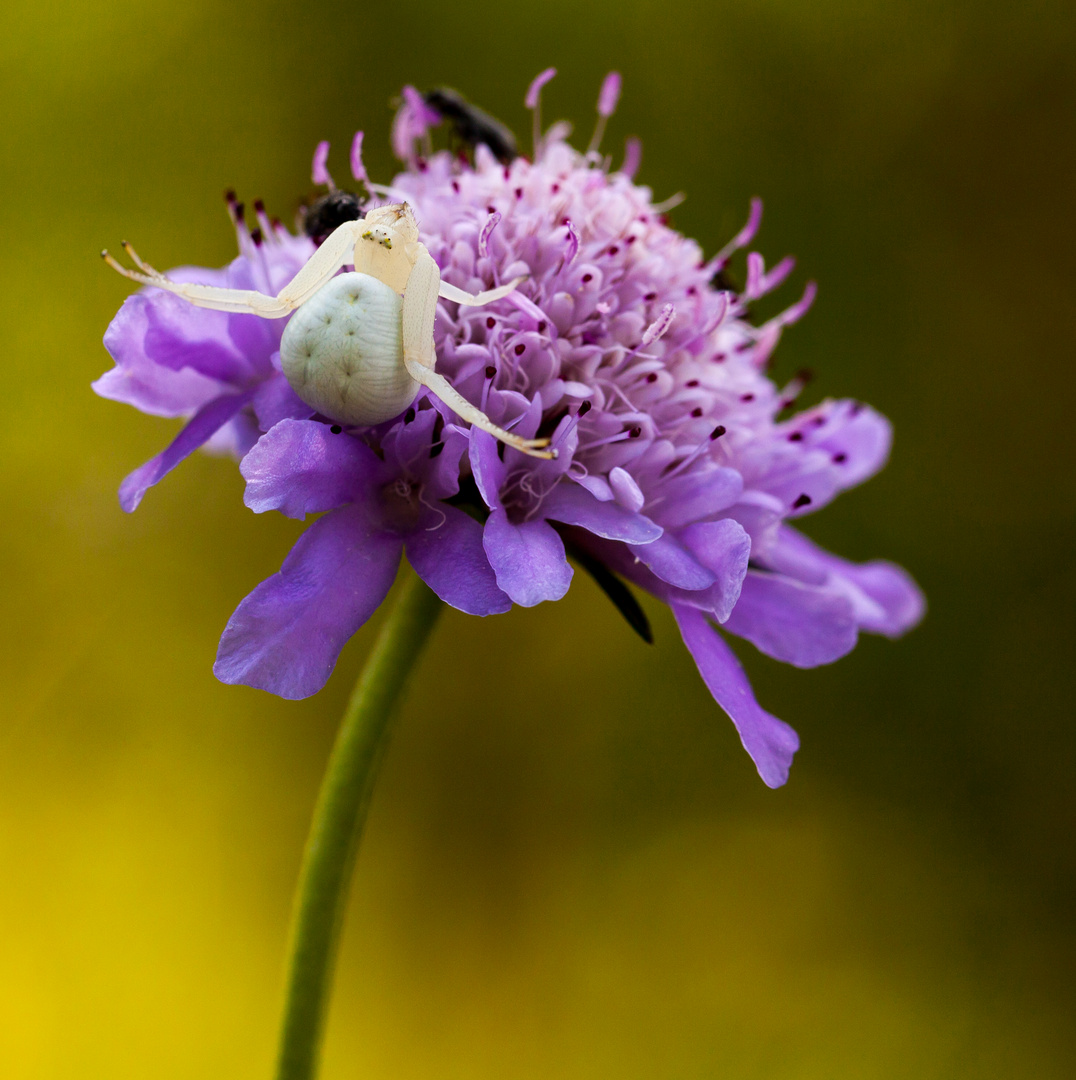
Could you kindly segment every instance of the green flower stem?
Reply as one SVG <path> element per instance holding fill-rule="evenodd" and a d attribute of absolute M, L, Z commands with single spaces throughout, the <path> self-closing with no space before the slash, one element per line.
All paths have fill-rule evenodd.
<path fill-rule="evenodd" d="M 412 572 L 400 587 L 395 602 L 346 709 L 321 788 L 305 850 L 293 915 L 285 1008 L 276 1077 L 280 1080 L 312 1080 L 316 1075 L 342 921 L 353 865 L 395 706 L 442 608 L 440 600 Z"/>

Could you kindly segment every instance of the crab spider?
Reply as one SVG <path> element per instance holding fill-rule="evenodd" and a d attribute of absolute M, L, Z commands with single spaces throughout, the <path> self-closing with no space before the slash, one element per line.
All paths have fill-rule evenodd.
<path fill-rule="evenodd" d="M 121 266 L 108 252 L 101 252 L 108 265 L 129 279 L 174 293 L 196 306 L 276 320 L 296 312 L 285 328 L 280 349 L 282 371 L 300 399 L 326 417 L 346 425 L 375 425 L 399 415 L 412 403 L 423 385 L 464 420 L 528 455 L 555 458 L 548 439 L 524 439 L 497 426 L 435 370 L 434 324 L 438 297 L 469 306 L 481 306 L 507 296 L 522 279 L 474 295 L 441 281 L 438 265 L 421 242 L 414 216 L 406 202 L 372 209 L 364 219 L 341 223 L 276 297 L 257 292 L 172 281 L 141 260 L 129 244 L 122 245 L 138 271 Z M 349 262 L 355 271 L 337 274 Z"/>

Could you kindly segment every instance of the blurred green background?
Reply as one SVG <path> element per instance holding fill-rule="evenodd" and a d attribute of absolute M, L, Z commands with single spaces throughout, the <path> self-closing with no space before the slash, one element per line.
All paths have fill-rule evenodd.
<path fill-rule="evenodd" d="M 169 477 L 131 518 L 117 508 L 117 482 L 167 441 L 175 425 L 93 397 L 88 384 L 109 365 L 100 336 L 129 289 L 96 256 L 126 236 L 154 263 L 221 265 L 235 253 L 220 194 L 229 185 L 289 219 L 308 182 L 314 142 L 331 138 L 338 175 L 354 128 L 364 127 L 370 173 L 389 177 L 389 102 L 403 83 L 455 85 L 526 135 L 523 94 L 533 74 L 553 63 L 545 116 L 570 116 L 586 141 L 602 75 L 621 69 L 626 89 L 604 145 L 615 154 L 630 133 L 645 141 L 641 178 L 660 198 L 687 191 L 674 222 L 713 252 L 741 225 L 751 194 L 767 200 L 760 250 L 801 259 L 785 301 L 815 277 L 820 300 L 777 350 L 777 377 L 811 366 L 815 395 L 860 396 L 892 417 L 898 437 L 888 470 L 807 523 L 812 535 L 852 558 L 889 557 L 911 568 L 931 599 L 926 623 L 897 644 L 870 638 L 837 666 L 800 673 L 741 649 L 762 704 L 797 727 L 804 742 L 787 789 L 766 790 L 697 676 L 664 609 L 648 603 L 659 643 L 646 648 L 582 576 L 564 602 L 485 621 L 447 613 L 410 692 L 383 775 L 357 871 L 326 1053 L 324 1077 L 1048 1078 L 1076 1076 L 1073 659 L 1074 140 L 1076 9 L 1061 0 L 770 0 L 449 5 L 403 0 L 390 6 L 118 0 L 9 0 L 0 13 L 4 378 L 0 409 L 3 598 L 0 649 L 0 1074 L 7 1080 L 263 1080 L 271 1071 L 289 902 L 314 795 L 338 717 L 375 627 L 358 634 L 322 695 L 297 705 L 212 679 L 218 633 L 240 597 L 278 566 L 300 526 L 245 511 L 235 465 L 198 455 Z"/>

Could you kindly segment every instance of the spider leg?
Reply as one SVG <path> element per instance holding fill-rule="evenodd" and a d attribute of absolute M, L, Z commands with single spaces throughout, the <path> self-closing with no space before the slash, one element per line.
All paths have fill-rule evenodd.
<path fill-rule="evenodd" d="M 521 275 L 506 285 L 476 294 L 472 294 L 443 281 L 439 283 L 439 297 L 467 306 L 482 306 L 509 295 L 526 277 Z"/>
<path fill-rule="evenodd" d="M 140 284 L 162 289 L 179 296 L 196 306 L 233 313 L 254 313 L 269 318 L 276 318 L 288 314 L 291 309 L 275 310 L 279 305 L 277 299 L 251 290 L 235 290 L 199 284 L 174 282 L 157 272 L 147 273 L 132 270 L 122 265 L 107 251 L 102 251 L 102 259 L 119 274 Z"/>
<path fill-rule="evenodd" d="M 524 439 L 496 425 L 479 409 L 468 401 L 441 375 L 435 371 L 434 330 L 440 274 L 434 259 L 428 253 L 419 257 L 409 277 L 403 299 L 402 328 L 405 367 L 412 378 L 423 385 L 468 423 L 489 433 L 499 440 L 531 456 L 548 459 L 556 457 L 556 451 L 548 449 L 549 439 Z"/>
<path fill-rule="evenodd" d="M 129 244 L 124 243 L 124 248 L 139 270 L 134 271 L 122 266 L 105 250 L 101 256 L 115 270 L 131 280 L 168 291 L 199 307 L 238 313 L 247 313 L 270 319 L 282 318 L 306 301 L 345 265 L 353 258 L 356 222 L 345 222 L 334 231 L 288 284 L 274 297 L 252 290 L 225 289 L 220 287 L 172 281 L 143 261 Z"/>
<path fill-rule="evenodd" d="M 123 241 L 121 245 L 128 256 L 140 271 L 149 277 L 160 278 L 165 276 L 144 261 L 140 257 L 129 242 Z"/>

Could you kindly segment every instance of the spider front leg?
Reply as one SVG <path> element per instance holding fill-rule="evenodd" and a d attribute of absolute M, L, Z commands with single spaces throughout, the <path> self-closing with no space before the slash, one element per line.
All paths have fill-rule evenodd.
<path fill-rule="evenodd" d="M 431 256 L 427 252 L 419 257 L 409 277 L 403 299 L 402 322 L 402 335 L 405 367 L 412 378 L 423 385 L 468 423 L 489 433 L 502 442 L 531 456 L 547 459 L 556 458 L 556 450 L 540 449 L 548 446 L 550 439 L 524 439 L 496 425 L 479 409 L 468 401 L 442 376 L 435 371 L 434 324 L 440 285 L 442 296 L 444 287 L 440 280 L 439 269 Z M 505 296 L 504 290 L 491 290 Z"/>
<path fill-rule="evenodd" d="M 311 297 L 346 264 L 353 260 L 355 240 L 358 234 L 358 222 L 345 222 L 332 233 L 289 283 L 275 297 L 252 290 L 227 289 L 220 287 L 172 281 L 143 261 L 128 243 L 122 245 L 139 270 L 133 271 L 121 265 L 105 250 L 101 255 L 111 267 L 124 276 L 139 283 L 172 292 L 196 306 L 235 313 L 247 313 L 270 319 L 285 317 Z"/>
<path fill-rule="evenodd" d="M 468 293 L 461 289 L 446 282 L 440 281 L 438 291 L 438 295 L 442 298 L 458 303 L 464 306 L 483 306 L 508 295 L 522 282 L 527 279 L 524 275 L 512 280 L 509 284 L 475 294 Z"/>

